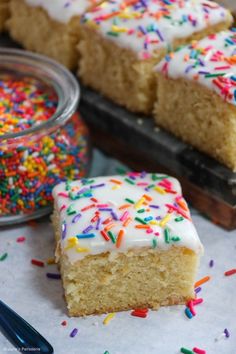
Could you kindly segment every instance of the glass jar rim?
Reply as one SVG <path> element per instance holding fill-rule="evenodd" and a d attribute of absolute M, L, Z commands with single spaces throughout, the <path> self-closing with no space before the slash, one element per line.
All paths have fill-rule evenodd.
<path fill-rule="evenodd" d="M 18 132 L 0 135 L 0 141 L 5 140 L 19 138 L 37 133 L 38 132 L 49 129 L 66 122 L 76 111 L 80 97 L 80 87 L 78 81 L 70 71 L 62 65 L 55 61 L 45 56 L 20 49 L 15 49 L 2 47 L 0 50 L 0 71 L 4 71 L 3 67 L 9 70 L 10 69 L 21 74 L 23 69 L 27 74 L 29 76 L 33 76 L 37 78 L 42 82 L 50 81 L 50 84 L 58 96 L 58 104 L 55 112 L 48 120 L 25 130 Z M 41 77 L 40 78 L 36 76 L 37 74 Z"/>

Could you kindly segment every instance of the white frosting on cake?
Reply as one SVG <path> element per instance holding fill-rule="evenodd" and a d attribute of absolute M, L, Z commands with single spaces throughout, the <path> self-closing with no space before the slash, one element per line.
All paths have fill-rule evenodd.
<path fill-rule="evenodd" d="M 61 183 L 54 188 L 53 193 L 56 209 L 60 216 L 60 223 L 61 237 L 59 242 L 62 253 L 67 255 L 71 263 L 81 259 L 90 254 L 99 254 L 109 251 L 112 255 L 132 249 L 143 247 L 166 250 L 172 246 L 185 247 L 192 250 L 198 254 L 202 252 L 203 248 L 191 219 L 188 207 L 181 194 L 181 187 L 177 180 L 168 176 L 158 175 L 131 173 L 125 176 L 100 177 L 89 180 L 74 181 L 69 183 Z M 122 229 L 123 237 L 117 237 Z M 105 231 L 105 239 L 100 233 Z"/>
<path fill-rule="evenodd" d="M 183 78 L 189 80 L 195 81 L 211 90 L 215 91 L 219 95 L 228 102 L 236 106 L 236 31 L 224 31 L 214 35 L 210 36 L 204 39 L 184 47 L 170 56 L 168 55 L 156 66 L 156 70 L 161 72 L 168 77 L 175 79 Z"/>
<path fill-rule="evenodd" d="M 165 47 L 172 44 L 174 40 L 188 37 L 213 25 L 226 21 L 226 19 L 232 18 L 228 11 L 219 5 L 211 1 L 203 0 L 139 0 L 132 2 L 134 5 L 124 5 L 129 2 L 122 0 L 112 1 L 106 1 L 94 10 L 85 14 L 82 18 L 83 22 L 96 28 L 99 33 L 113 41 L 118 45 L 132 50 L 136 53 L 143 59 L 150 57 L 151 53 L 157 49 Z"/>
<path fill-rule="evenodd" d="M 74 16 L 78 16 L 80 15 L 91 6 L 96 4 L 100 1 L 98 0 L 25 0 L 26 3 L 31 6 L 38 7 L 38 6 L 46 10 L 50 17 L 53 19 L 63 23 L 67 23 Z"/>

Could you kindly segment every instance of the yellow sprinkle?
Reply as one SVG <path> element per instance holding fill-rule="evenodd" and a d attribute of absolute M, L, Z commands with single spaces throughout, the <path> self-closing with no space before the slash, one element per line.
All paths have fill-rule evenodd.
<path fill-rule="evenodd" d="M 112 27 L 112 31 L 119 33 L 126 32 L 127 32 L 127 29 L 123 27 L 118 27 L 120 26 L 113 25 Z"/>
<path fill-rule="evenodd" d="M 90 249 L 88 248 L 83 247 L 79 247 L 75 250 L 80 253 L 86 252 L 90 252 Z"/>
<path fill-rule="evenodd" d="M 167 224 L 171 217 L 171 214 L 167 214 L 160 222 L 159 224 L 162 228 L 163 227 Z"/>
<path fill-rule="evenodd" d="M 135 203 L 134 207 L 136 208 L 134 209 L 139 209 L 141 207 L 145 200 L 146 199 L 142 197 L 137 203 Z"/>
<path fill-rule="evenodd" d="M 77 237 L 72 237 L 68 239 L 67 242 L 67 247 L 66 245 L 65 250 L 67 250 L 74 247 L 78 245 L 78 241 Z"/>
<path fill-rule="evenodd" d="M 47 264 L 50 265 L 55 264 L 56 263 L 54 258 L 50 258 L 47 260 Z"/>
<path fill-rule="evenodd" d="M 103 324 L 106 325 L 109 323 L 112 318 L 114 318 L 115 314 L 116 313 L 111 313 L 107 315 L 103 321 Z"/>
<path fill-rule="evenodd" d="M 157 186 L 153 189 L 156 191 L 160 193 L 161 194 L 166 194 L 166 191 L 162 188 L 158 186 Z"/>
<path fill-rule="evenodd" d="M 149 223 L 149 224 L 154 225 L 159 225 L 158 221 L 154 220 L 151 220 Z"/>
<path fill-rule="evenodd" d="M 120 185 L 116 185 L 112 187 L 112 190 L 116 190 L 120 188 Z"/>

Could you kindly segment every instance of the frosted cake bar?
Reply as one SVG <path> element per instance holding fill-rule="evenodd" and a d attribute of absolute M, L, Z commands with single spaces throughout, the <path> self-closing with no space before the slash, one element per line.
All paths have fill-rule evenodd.
<path fill-rule="evenodd" d="M 194 42 L 190 45 L 175 53 L 167 56 L 163 60 L 156 68 L 158 75 L 158 79 L 157 102 L 155 108 L 155 117 L 157 124 L 170 131 L 195 147 L 220 161 L 234 171 L 236 171 L 236 31 L 225 31 L 218 34 L 209 36 L 198 42 Z"/>
<path fill-rule="evenodd" d="M 59 262 L 68 309 L 70 316 L 77 316 L 147 307 L 155 309 L 162 305 L 182 304 L 194 296 L 194 284 L 200 256 L 203 249 L 194 226 L 186 203 L 181 194 L 181 187 L 176 179 L 158 174 L 148 174 L 144 173 L 130 173 L 124 176 L 102 177 L 58 184 L 53 191 L 55 206 L 53 220 L 57 244 L 56 257 Z"/>
<path fill-rule="evenodd" d="M 207 35 L 228 28 L 232 22 L 232 17 L 228 10 L 211 1 L 203 0 L 187 0 L 183 1 L 175 0 L 168 2 L 161 0 L 139 0 L 131 1 L 118 0 L 114 1 L 105 1 L 99 6 L 82 16 L 83 33 L 82 40 L 79 45 L 80 56 L 79 69 L 79 76 L 84 83 L 132 111 L 149 114 L 152 110 L 155 97 L 156 83 L 153 72 L 153 67 L 169 50 L 183 44 L 189 43 L 194 39 L 202 38 Z"/>

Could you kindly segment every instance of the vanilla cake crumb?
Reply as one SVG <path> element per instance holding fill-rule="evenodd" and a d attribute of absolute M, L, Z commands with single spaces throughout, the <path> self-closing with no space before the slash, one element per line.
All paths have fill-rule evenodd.
<path fill-rule="evenodd" d="M 8 29 L 12 38 L 21 44 L 24 48 L 49 56 L 63 64 L 70 69 L 76 69 L 78 61 L 78 54 L 76 47 L 81 37 L 80 26 L 80 15 L 86 10 L 98 4 L 102 0 L 75 0 L 71 1 L 61 0 L 11 0 L 10 7 L 11 15 L 8 24 Z"/>

